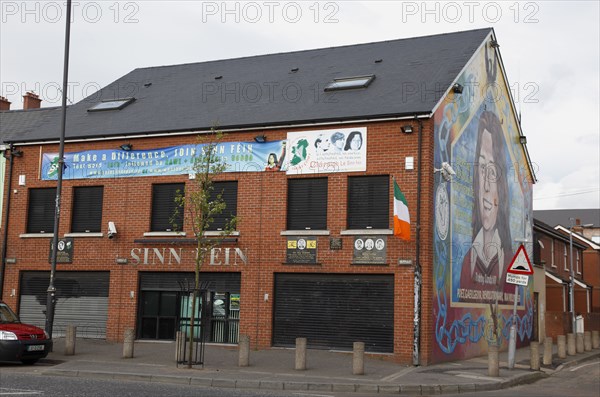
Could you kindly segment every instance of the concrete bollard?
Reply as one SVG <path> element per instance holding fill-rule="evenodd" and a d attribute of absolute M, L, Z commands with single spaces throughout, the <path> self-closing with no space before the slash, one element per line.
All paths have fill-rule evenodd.
<path fill-rule="evenodd" d="M 530 344 L 530 368 L 537 371 L 540 370 L 540 363 L 539 346 L 539 342 L 537 341 L 531 341 Z"/>
<path fill-rule="evenodd" d="M 296 338 L 296 344 L 295 367 L 296 370 L 306 370 L 307 366 L 306 365 L 306 354 L 307 338 Z"/>
<path fill-rule="evenodd" d="M 583 333 L 578 332 L 576 335 L 576 352 L 579 353 L 583 353 L 584 351 L 584 340 Z"/>
<path fill-rule="evenodd" d="M 250 342 L 250 337 L 247 335 L 240 335 L 238 344 L 239 348 L 238 367 L 249 367 Z"/>
<path fill-rule="evenodd" d="M 488 375 L 494 377 L 499 377 L 499 346 L 490 344 L 488 347 Z"/>
<path fill-rule="evenodd" d="M 67 325 L 65 337 L 65 353 L 63 353 L 67 356 L 75 355 L 76 339 L 76 335 L 77 327 L 73 325 Z"/>
<path fill-rule="evenodd" d="M 543 365 L 551 365 L 552 363 L 552 355 L 553 341 L 551 337 L 546 337 L 545 340 L 544 344 Z"/>
<path fill-rule="evenodd" d="M 576 354 L 575 334 L 571 333 L 567 333 L 567 355 L 572 356 Z"/>
<path fill-rule="evenodd" d="M 353 375 L 364 375 L 364 359 L 365 347 L 364 342 L 353 342 Z"/>
<path fill-rule="evenodd" d="M 566 336 L 564 335 L 558 335 L 557 338 L 557 348 L 558 358 L 562 359 L 566 358 L 567 354 L 566 345 Z"/>
<path fill-rule="evenodd" d="M 592 349 L 592 343 L 591 332 L 589 331 L 585 331 L 584 334 L 584 351 L 591 351 Z"/>
<path fill-rule="evenodd" d="M 600 331 L 598 331 L 594 330 L 593 332 L 592 330 L 592 348 L 595 349 L 600 348 Z"/>
<path fill-rule="evenodd" d="M 185 333 L 181 331 L 177 331 L 176 333 L 175 346 L 176 351 L 175 352 L 175 362 L 180 363 L 184 362 L 185 358 Z"/>
<path fill-rule="evenodd" d="M 126 330 L 125 328 L 123 347 L 123 358 L 133 358 L 134 354 L 134 342 L 135 336 L 134 329 L 132 328 L 127 328 Z"/>

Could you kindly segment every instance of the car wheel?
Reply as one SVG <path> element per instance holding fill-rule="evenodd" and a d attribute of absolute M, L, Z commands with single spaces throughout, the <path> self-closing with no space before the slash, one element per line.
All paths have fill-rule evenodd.
<path fill-rule="evenodd" d="M 39 359 L 26 359 L 21 361 L 25 365 L 31 365 L 35 364 L 38 360 Z"/>

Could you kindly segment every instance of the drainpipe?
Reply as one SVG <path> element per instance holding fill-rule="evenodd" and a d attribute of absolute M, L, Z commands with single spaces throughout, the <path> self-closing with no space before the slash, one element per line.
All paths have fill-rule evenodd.
<path fill-rule="evenodd" d="M 415 249 L 416 253 L 416 260 L 414 270 L 414 307 L 413 352 L 413 366 L 420 366 L 420 345 L 421 339 L 420 335 L 421 321 L 421 295 L 422 271 L 420 261 L 420 235 L 421 221 L 420 217 L 421 201 L 421 180 L 422 158 L 421 154 L 422 148 L 422 136 L 423 124 L 421 120 L 415 117 L 419 124 L 418 141 L 417 195 L 416 234 L 416 245 Z"/>
<path fill-rule="evenodd" d="M 6 209 L 4 219 L 3 242 L 2 247 L 2 251 L 0 259 L 0 300 L 2 299 L 4 287 L 4 278 L 6 262 L 7 243 L 8 237 L 8 231 L 10 208 L 11 191 L 13 170 L 14 157 L 19 157 L 23 154 L 11 144 L 10 143 L 8 150 L 11 152 L 8 158 L 9 162 L 9 166 L 6 201 Z M 6 159 L 6 151 L 4 155 Z"/>

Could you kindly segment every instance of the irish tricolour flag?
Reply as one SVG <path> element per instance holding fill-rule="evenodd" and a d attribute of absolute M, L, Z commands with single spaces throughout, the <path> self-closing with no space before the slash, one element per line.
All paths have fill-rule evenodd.
<path fill-rule="evenodd" d="M 395 180 L 394 178 L 394 235 L 404 240 L 410 241 L 410 217 L 406 199 Z"/>

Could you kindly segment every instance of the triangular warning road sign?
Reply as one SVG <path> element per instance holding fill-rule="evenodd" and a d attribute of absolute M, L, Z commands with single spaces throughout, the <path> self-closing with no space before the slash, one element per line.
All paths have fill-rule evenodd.
<path fill-rule="evenodd" d="M 512 260 L 507 272 L 513 274 L 520 274 L 533 275 L 533 269 L 530 261 L 526 251 L 523 245 L 520 246 Z"/>

